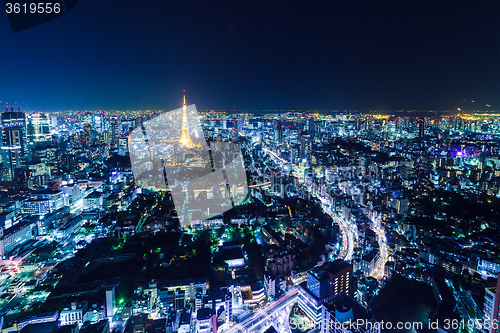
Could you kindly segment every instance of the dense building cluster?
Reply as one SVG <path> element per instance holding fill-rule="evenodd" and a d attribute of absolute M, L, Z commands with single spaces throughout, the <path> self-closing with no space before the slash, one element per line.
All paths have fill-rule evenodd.
<path fill-rule="evenodd" d="M 2 115 L 2 143 L 0 161 L 0 308 L 2 332 L 135 332 L 308 332 L 381 332 L 381 321 L 395 318 L 385 309 L 399 286 L 423 291 L 414 301 L 422 303 L 420 316 L 425 324 L 438 322 L 440 331 L 459 332 L 460 328 L 444 326 L 447 320 L 475 324 L 460 331 L 498 332 L 500 307 L 500 237 L 496 231 L 500 226 L 500 116 L 493 114 L 452 115 L 429 112 L 408 112 L 389 116 L 354 113 L 248 113 L 202 112 L 199 120 L 207 146 L 195 140 L 199 136 L 185 114 L 176 121 L 183 126 L 167 138 L 174 146 L 160 169 L 182 174 L 182 164 L 211 174 L 223 169 L 237 156 L 243 160 L 248 185 L 210 186 L 201 190 L 169 181 L 155 187 L 156 177 L 143 178 L 140 184 L 128 151 L 148 157 L 146 152 L 128 147 L 137 143 L 129 134 L 153 123 L 160 111 L 27 113 L 9 107 Z M 212 212 L 214 199 L 226 202 L 231 209 Z M 207 163 L 200 162 L 193 150 L 206 151 Z M 180 195 L 190 199 L 181 208 L 175 198 Z M 338 325 L 356 321 L 363 324 L 347 328 Z M 229 153 L 227 142 L 240 149 Z M 224 191 L 245 196 L 236 200 Z M 225 169 L 226 180 L 232 174 Z M 144 166 L 145 174 L 153 169 Z"/>

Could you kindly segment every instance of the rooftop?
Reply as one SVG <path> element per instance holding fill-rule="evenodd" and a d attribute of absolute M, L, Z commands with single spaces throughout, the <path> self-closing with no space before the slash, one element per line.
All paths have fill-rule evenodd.
<path fill-rule="evenodd" d="M 332 274 L 333 274 L 337 273 L 346 269 L 352 268 L 352 265 L 345 261 L 339 259 L 331 263 L 327 264 L 326 270 Z"/>
<path fill-rule="evenodd" d="M 202 308 L 197 311 L 197 318 L 198 320 L 202 320 L 209 319 L 210 318 L 212 314 L 212 310 L 208 308 Z"/>

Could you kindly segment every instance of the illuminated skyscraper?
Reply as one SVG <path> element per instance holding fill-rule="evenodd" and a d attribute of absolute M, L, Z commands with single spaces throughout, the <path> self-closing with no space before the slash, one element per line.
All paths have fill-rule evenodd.
<path fill-rule="evenodd" d="M 91 125 L 89 122 L 85 122 L 83 127 L 83 131 L 81 135 L 81 141 L 88 144 L 89 142 L 90 144 L 92 136 L 91 138 L 92 129 Z"/>
<path fill-rule="evenodd" d="M 354 292 L 352 282 L 352 265 L 345 261 L 341 260 L 337 260 L 334 262 L 330 262 L 322 266 L 316 267 L 307 272 L 307 281 L 303 283 L 299 286 L 299 293 L 298 304 L 301 310 L 305 312 L 315 323 L 320 323 L 322 316 L 322 303 L 327 297 L 342 295 L 352 298 Z"/>
<path fill-rule="evenodd" d="M 84 115 L 84 122 L 90 123 L 91 125 L 93 118 L 92 113 L 88 112 L 87 111 Z"/>
<path fill-rule="evenodd" d="M 118 155 L 122 156 L 126 156 L 124 155 L 128 154 L 128 138 L 123 136 L 121 136 L 117 138 L 117 143 Z"/>
<path fill-rule="evenodd" d="M 363 176 L 367 176 L 369 171 L 369 168 L 371 164 L 371 157 L 369 156 L 361 156 L 359 159 L 359 166 L 361 170 Z"/>
<path fill-rule="evenodd" d="M 283 134 L 282 126 L 282 122 L 283 121 L 279 120 L 275 123 L 276 128 L 275 129 L 275 139 L 276 143 L 279 143 L 282 139 L 282 132 Z"/>
<path fill-rule="evenodd" d="M 306 122 L 304 130 L 309 132 L 309 134 L 313 139 L 315 136 L 315 123 L 313 118 L 310 118 L 306 120 Z"/>
<path fill-rule="evenodd" d="M 104 114 L 98 113 L 97 113 L 93 115 L 93 119 L 92 128 L 98 133 L 102 133 L 105 129 L 105 118 Z"/>
<path fill-rule="evenodd" d="M 317 298 L 321 300 L 325 298 L 331 294 L 331 282 L 328 274 L 324 269 L 319 267 L 309 271 L 307 275 L 307 287 L 310 292 Z"/>
<path fill-rule="evenodd" d="M 310 162 L 312 150 L 312 143 L 311 136 L 306 132 L 307 134 L 302 133 L 300 136 L 300 158 L 302 159 L 306 159 Z"/>
<path fill-rule="evenodd" d="M 117 146 L 117 142 L 119 134 L 119 127 L 120 125 L 118 116 L 113 116 L 110 118 L 111 136 L 111 146 L 112 148 L 116 148 Z"/>
<path fill-rule="evenodd" d="M 246 120 L 244 115 L 242 115 L 238 120 L 237 127 L 238 125 L 238 130 L 239 132 L 243 132 L 245 126 L 245 122 Z"/>
<path fill-rule="evenodd" d="M 352 272 L 353 268 L 352 265 L 345 261 L 341 260 L 337 260 L 334 262 L 326 264 L 327 268 L 326 270 L 329 276 L 331 283 L 331 289 L 330 291 L 331 295 L 336 295 L 341 292 L 347 295 L 348 297 L 353 298 L 353 293 Z"/>
<path fill-rule="evenodd" d="M 50 121 L 50 126 L 51 128 L 55 128 L 58 124 L 58 117 L 56 116 L 51 116 Z"/>
<path fill-rule="evenodd" d="M 418 134 L 419 138 L 422 138 L 424 135 L 424 119 L 419 119 L 418 122 Z"/>
<path fill-rule="evenodd" d="M 34 114 L 28 114 L 26 117 L 26 130 L 28 145 L 33 146 L 40 143 L 51 141 L 52 137 L 50 131 L 50 123 L 49 114 L 44 114 L 36 113 Z"/>
<path fill-rule="evenodd" d="M 21 159 L 27 151 L 26 146 L 26 125 L 25 114 L 18 109 L 17 113 L 12 106 L 10 111 L 6 110 L 6 112 L 2 113 L 2 133 L 3 145 L 2 149 L 4 154 L 3 155 L 4 166 L 10 169 L 11 177 L 14 177 L 14 169 L 21 167 Z"/>

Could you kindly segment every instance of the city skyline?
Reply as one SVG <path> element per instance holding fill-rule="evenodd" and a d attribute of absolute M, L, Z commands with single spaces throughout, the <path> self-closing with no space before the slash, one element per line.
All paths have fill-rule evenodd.
<path fill-rule="evenodd" d="M 310 6 L 307 2 L 249 2 L 122 2 L 119 8 L 114 1 L 81 2 L 71 11 L 55 20 L 22 32 L 12 33 L 7 20 L 0 20 L 0 35 L 4 46 L 0 51 L 0 72 L 5 79 L 0 84 L 2 104 L 25 103 L 26 109 L 39 111 L 84 110 L 166 110 L 175 108 L 178 94 L 185 88 L 198 101 L 197 106 L 200 110 L 394 110 L 452 110 L 472 108 L 479 110 L 499 110 L 500 64 L 497 51 L 500 44 L 499 3 L 494 1 L 474 2 L 317 2 Z"/>
<path fill-rule="evenodd" d="M 454 1 L 162 0 L 64 0 L 53 2 L 5 0 L 6 14 L 0 13 L 0 185 L 0 330 L 5 333 L 378 333 L 393 332 L 500 333 L 500 29 L 500 1 Z"/>
<path fill-rule="evenodd" d="M 394 329 L 409 332 L 426 328 L 454 333 L 451 325 L 483 326 L 483 333 L 496 333 L 500 304 L 500 238 L 497 232 L 500 213 L 500 114 L 441 115 L 435 117 L 352 114 L 283 113 L 263 114 L 207 112 L 197 114 L 190 94 L 185 100 L 179 93 L 177 109 L 169 112 L 63 112 L 30 114 L 14 109 L 1 113 L 2 147 L 0 157 L 0 310 L 3 332 L 65 333 L 78 330 L 82 333 L 202 333 L 229 332 L 289 333 L 300 326 L 309 333 L 345 328 L 346 333 L 380 333 Z"/>

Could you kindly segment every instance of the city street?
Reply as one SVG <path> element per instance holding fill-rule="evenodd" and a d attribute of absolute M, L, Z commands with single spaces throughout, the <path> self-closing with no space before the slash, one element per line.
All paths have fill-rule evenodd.
<path fill-rule="evenodd" d="M 259 332 L 271 323 L 278 332 L 286 333 L 291 332 L 288 323 L 289 314 L 291 309 L 297 300 L 298 288 L 293 286 L 290 290 L 278 299 L 268 303 L 265 307 L 254 312 L 247 318 L 243 322 L 234 324 L 233 326 L 228 329 L 220 332 L 228 333 L 245 332 Z"/>

